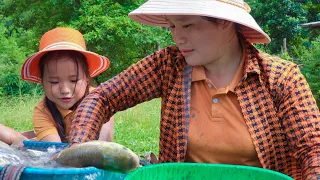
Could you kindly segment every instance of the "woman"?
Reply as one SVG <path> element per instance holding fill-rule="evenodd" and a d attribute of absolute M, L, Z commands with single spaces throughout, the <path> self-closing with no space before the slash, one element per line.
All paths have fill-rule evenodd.
<path fill-rule="evenodd" d="M 138 22 L 150 25 L 170 27 L 176 46 L 165 48 L 146 57 L 112 79 L 104 83 L 85 98 L 76 111 L 71 130 L 71 143 L 78 143 L 91 140 L 98 136 L 99 127 L 117 111 L 121 111 L 154 98 L 162 98 L 159 161 L 164 162 L 198 162 L 247 165 L 261 167 L 281 172 L 291 176 L 295 179 L 309 179 L 318 177 L 320 159 L 318 155 L 320 150 L 319 111 L 308 84 L 297 66 L 293 63 L 258 51 L 251 43 L 270 43 L 270 38 L 261 29 L 249 13 L 250 9 L 248 5 L 240 0 L 167 0 L 150 0 L 128 15 Z"/>

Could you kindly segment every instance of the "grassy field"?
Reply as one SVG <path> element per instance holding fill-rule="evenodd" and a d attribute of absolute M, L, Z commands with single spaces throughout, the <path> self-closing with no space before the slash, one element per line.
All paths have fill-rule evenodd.
<path fill-rule="evenodd" d="M 161 99 L 156 99 L 149 102 L 144 103 L 122 112 L 117 113 L 115 116 L 115 137 L 114 141 L 128 147 L 138 154 L 143 155 L 150 151 L 155 152 L 153 153 L 158 154 L 159 132 L 160 108 Z M 32 120 L 33 109 L 37 102 L 41 100 L 42 96 L 24 96 L 20 97 L 15 97 L 5 98 L 7 97 L 0 98 L 0 123 L 13 128 L 20 132 L 32 129 Z"/>

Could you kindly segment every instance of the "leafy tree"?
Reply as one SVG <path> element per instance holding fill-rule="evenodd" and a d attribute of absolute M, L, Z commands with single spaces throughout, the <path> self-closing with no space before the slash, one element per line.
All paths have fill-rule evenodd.
<path fill-rule="evenodd" d="M 111 61 L 110 69 L 106 71 L 103 75 L 97 78 L 98 82 L 104 81 L 118 73 L 146 55 L 157 49 L 158 46 L 163 47 L 172 43 L 170 33 L 161 28 L 142 25 L 133 21 L 128 17 L 128 13 L 139 6 L 144 1 L 140 0 L 89 0 L 83 1 L 67 0 L 49 0 L 45 1 L 29 0 L 21 0 L 17 3 L 9 0 L 4 0 L 2 8 L 0 8 L 0 12 L 6 15 L 6 24 L 15 28 L 21 28 L 27 30 L 31 29 L 34 32 L 36 32 L 36 38 L 29 40 L 27 47 L 32 48 L 33 52 L 37 51 L 38 42 L 42 34 L 55 27 L 61 26 L 72 27 L 78 30 L 84 34 L 86 41 L 88 50 L 90 50 L 109 57 Z M 20 46 L 26 45 L 21 42 Z"/>
<path fill-rule="evenodd" d="M 306 37 L 306 32 L 297 25 L 308 21 L 306 17 L 307 12 L 302 3 L 298 2 L 294 0 L 281 0 L 277 1 L 271 0 L 248 0 L 249 4 L 252 8 L 251 14 L 253 15 L 257 22 L 267 34 L 271 37 L 272 41 L 267 47 L 267 51 L 270 53 L 281 53 L 281 46 L 284 38 L 286 38 L 288 43 L 288 48 L 302 46 L 303 38 Z"/>
<path fill-rule="evenodd" d="M 136 8 L 147 0 L 88 0 L 84 1 L 76 0 L 21 0 L 17 1 L 7 0 L 0 0 L 0 7 L 1 20 L 0 25 L 0 59 L 1 63 L 0 67 L 1 89 L 5 83 L 14 90 L 22 86 L 17 81 L 23 60 L 38 50 L 39 40 L 43 33 L 53 28 L 62 26 L 75 28 L 84 34 L 86 41 L 88 50 L 93 51 L 108 57 L 111 61 L 111 66 L 107 71 L 95 79 L 99 83 L 108 79 L 142 58 L 160 47 L 164 47 L 168 45 L 173 44 L 170 33 L 164 29 L 159 27 L 151 27 L 137 23 L 128 18 L 128 13 Z M 282 56 L 288 59 L 300 59 L 299 63 L 308 64 L 303 67 L 304 72 L 315 93 L 320 88 L 315 84 L 320 81 L 316 78 L 320 76 L 316 72 L 317 64 L 319 60 L 315 57 L 310 57 L 311 54 L 315 55 L 320 50 L 316 48 L 320 31 L 310 31 L 306 29 L 302 29 L 298 24 L 320 20 L 320 5 L 319 0 L 282 0 L 278 1 L 268 0 L 249 0 L 247 1 L 252 8 L 251 14 L 254 16 L 258 23 L 272 39 L 272 43 L 266 46 L 267 53 L 275 54 L 279 54 L 281 48 L 283 38 L 287 38 L 289 53 Z M 256 46 L 259 48 L 266 48 L 263 46 Z"/>
<path fill-rule="evenodd" d="M 21 44 L 18 45 L 27 47 L 33 51 L 30 52 L 34 52 L 38 50 L 39 40 L 42 34 L 49 30 L 62 24 L 68 24 L 72 18 L 76 16 L 75 8 L 77 8 L 77 4 L 72 1 L 68 0 L 47 0 L 43 1 L 33 0 L 21 0 L 17 3 L 16 1 L 8 0 L 3 0 L 2 5 L 0 8 L 0 13 L 5 15 L 5 24 L 9 31 L 9 33 L 16 31 L 16 29 L 30 30 L 35 33 L 35 37 L 26 40 Z"/>
<path fill-rule="evenodd" d="M 156 50 L 158 46 L 166 46 L 171 43 L 170 38 L 170 33 L 158 27 L 152 27 L 143 25 L 135 22 L 128 18 L 128 13 L 137 7 L 138 7 L 137 1 L 116 2 L 112 0 L 107 0 L 95 5 L 95 1 L 87 1 L 81 4 L 79 11 L 79 19 L 71 24 L 81 31 L 86 32 L 85 37 L 87 40 L 87 45 L 89 49 L 109 57 L 111 61 L 111 68 L 104 73 L 106 77 L 110 77 L 118 73 L 127 67 L 148 54 L 149 54 Z"/>
<path fill-rule="evenodd" d="M 312 42 L 312 45 L 310 49 L 305 51 L 303 55 L 302 56 L 302 61 L 303 65 L 301 69 L 307 79 L 310 86 L 317 101 L 318 107 L 320 107 L 320 59 L 320 36 Z"/>
<path fill-rule="evenodd" d="M 320 21 L 320 1 L 318 0 L 307 0 L 303 6 L 308 11 L 307 16 L 308 22 L 311 22 Z M 309 40 L 312 41 L 316 39 L 320 34 L 320 31 L 309 31 Z"/>
<path fill-rule="evenodd" d="M 19 47 L 17 42 L 20 41 L 20 35 L 31 36 L 33 33 L 23 32 L 11 32 L 10 36 L 6 36 L 9 32 L 9 31 L 0 20 L 0 34 L 3 34 L 0 37 L 0 95 L 20 95 L 33 92 L 35 86 L 30 83 L 24 82 L 20 79 L 20 71 L 22 64 L 26 57 L 27 50 L 23 47 Z M 4 19 L 1 17 L 0 15 L 0 19 Z"/>
<path fill-rule="evenodd" d="M 320 1 L 318 0 L 304 0 L 302 1 L 302 0 L 300 1 L 305 3 L 303 4 L 304 8 L 308 11 L 307 16 L 307 18 L 309 22 L 318 21 L 320 20 Z"/>

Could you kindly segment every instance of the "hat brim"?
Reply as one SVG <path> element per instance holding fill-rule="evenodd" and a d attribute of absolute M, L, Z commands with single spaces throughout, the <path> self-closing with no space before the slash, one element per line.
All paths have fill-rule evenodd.
<path fill-rule="evenodd" d="M 86 58 L 88 65 L 90 76 L 91 77 L 95 77 L 109 68 L 110 63 L 109 59 L 105 57 L 89 51 L 81 50 L 76 50 L 73 48 L 61 48 L 59 49 L 53 49 L 40 51 L 34 54 L 28 58 L 27 59 L 24 63 L 21 70 L 21 76 L 23 80 L 26 80 L 32 82 L 41 83 L 40 71 L 39 67 L 39 63 L 42 56 L 51 51 L 64 50 L 71 50 L 79 52 L 83 54 Z"/>
<path fill-rule="evenodd" d="M 270 38 L 259 26 L 254 19 L 246 10 L 236 6 L 222 2 L 211 0 L 203 0 L 191 1 L 181 0 L 153 1 L 150 0 L 145 3 L 135 10 L 129 13 L 130 18 L 136 21 L 147 25 L 156 26 L 169 27 L 168 21 L 166 19 L 166 15 L 191 15 L 211 17 L 231 21 L 241 25 L 238 30 L 242 33 L 247 40 L 252 43 L 267 43 L 272 42 Z"/>

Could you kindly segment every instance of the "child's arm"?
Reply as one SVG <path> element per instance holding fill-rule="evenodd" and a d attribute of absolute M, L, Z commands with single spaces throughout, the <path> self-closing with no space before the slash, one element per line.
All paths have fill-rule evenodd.
<path fill-rule="evenodd" d="M 112 142 L 114 135 L 114 116 L 112 116 L 109 121 L 104 124 L 103 125 L 100 131 L 99 138 L 99 140 L 110 142 Z"/>
<path fill-rule="evenodd" d="M 57 134 L 51 134 L 46 136 L 41 139 L 40 140 L 40 141 L 55 142 L 61 142 L 61 139 L 59 135 Z"/>
<path fill-rule="evenodd" d="M 0 125 L 0 140 L 10 145 L 15 142 L 19 140 L 27 140 L 27 138 L 22 135 L 22 134 L 15 130 L 9 127 L 5 126 L 1 124 Z"/>

